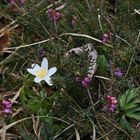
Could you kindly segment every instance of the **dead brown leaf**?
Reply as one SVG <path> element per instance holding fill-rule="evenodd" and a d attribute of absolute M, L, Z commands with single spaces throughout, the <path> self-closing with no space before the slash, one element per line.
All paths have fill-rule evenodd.
<path fill-rule="evenodd" d="M 10 33 L 8 32 L 5 33 L 5 34 L 0 37 L 0 53 L 1 53 L 6 50 L 6 48 L 10 47 L 11 45 Z"/>

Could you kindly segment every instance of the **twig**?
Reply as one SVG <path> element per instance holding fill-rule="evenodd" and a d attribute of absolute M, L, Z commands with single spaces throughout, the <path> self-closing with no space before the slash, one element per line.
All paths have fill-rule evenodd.
<path fill-rule="evenodd" d="M 86 0 L 86 1 L 90 14 L 92 14 L 92 13 L 89 2 L 87 1 L 89 0 Z"/>
<path fill-rule="evenodd" d="M 87 92 L 90 99 L 91 104 L 93 112 L 95 113 L 94 103 L 93 102 L 90 92 L 89 88 L 87 88 Z"/>
<path fill-rule="evenodd" d="M 40 137 L 39 133 L 37 132 L 39 124 L 39 117 L 35 118 L 38 120 L 35 120 L 34 115 L 32 115 L 33 127 L 34 132 L 38 139 L 39 140 L 41 140 Z"/>
<path fill-rule="evenodd" d="M 111 134 L 114 130 L 113 128 L 112 130 L 99 138 L 96 140 L 101 140 L 105 137 Z M 109 140 L 109 139 L 108 138 L 108 140 Z"/>
<path fill-rule="evenodd" d="M 95 75 L 94 77 L 106 80 L 110 81 L 112 80 L 106 77 Z"/>
<path fill-rule="evenodd" d="M 124 42 L 131 47 L 133 46 L 124 39 L 117 35 L 115 35 L 115 36 Z"/>
<path fill-rule="evenodd" d="M 0 130 L 0 134 L 12 127 L 19 123 L 24 122 L 24 121 L 32 119 L 33 117 L 26 117 L 28 118 L 24 118 L 14 122 L 8 125 L 1 129 Z M 69 125 L 70 123 L 66 121 L 56 117 L 50 116 L 34 116 L 34 119 L 35 118 L 39 118 L 37 117 L 42 118 L 50 118 L 60 121 Z"/>
<path fill-rule="evenodd" d="M 21 87 L 19 90 L 15 95 L 11 101 L 13 104 L 19 96 L 21 91 Z"/>
<path fill-rule="evenodd" d="M 140 15 L 140 8 L 139 10 L 135 9 L 134 8 L 134 13 L 132 15 L 137 13 L 138 14 Z"/>
<path fill-rule="evenodd" d="M 76 36 L 88 38 L 100 43 L 102 43 L 107 46 L 112 48 L 113 46 L 109 44 L 105 43 L 104 43 L 100 40 L 94 37 L 92 37 L 88 35 L 83 34 L 71 33 L 65 33 L 60 36 L 68 35 L 75 36 Z"/>
<path fill-rule="evenodd" d="M 100 117 L 102 117 L 104 119 L 116 128 L 124 133 L 130 138 L 132 138 L 131 135 L 130 135 L 123 129 L 118 126 L 114 123 L 112 122 L 107 118 L 103 115 L 100 115 Z"/>
<path fill-rule="evenodd" d="M 128 74 L 130 69 L 135 55 L 136 49 L 137 48 L 140 36 L 140 29 L 139 32 L 136 43 L 135 47 L 134 47 L 132 56 L 128 67 L 127 71 L 125 75 L 126 78 Z"/>
<path fill-rule="evenodd" d="M 30 46 L 34 46 L 40 44 L 47 42 L 55 38 L 50 38 L 45 40 L 44 40 L 30 44 L 18 46 L 18 47 L 7 48 L 8 50 L 12 50 L 16 49 L 16 50 L 21 48 L 25 48 Z"/>
<path fill-rule="evenodd" d="M 62 134 L 69 129 L 75 125 L 73 124 L 69 126 L 62 131 L 60 133 L 53 137 L 53 140 L 60 136 Z"/>

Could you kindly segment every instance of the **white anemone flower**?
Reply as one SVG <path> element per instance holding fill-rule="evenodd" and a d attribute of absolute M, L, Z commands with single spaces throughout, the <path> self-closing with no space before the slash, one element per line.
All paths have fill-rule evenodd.
<path fill-rule="evenodd" d="M 53 85 L 52 82 L 50 75 L 51 77 L 57 70 L 57 68 L 55 67 L 51 67 L 53 68 L 48 69 L 48 62 L 47 58 L 43 58 L 43 60 L 41 64 L 41 66 L 40 66 L 37 64 L 32 64 L 32 68 L 28 68 L 27 71 L 33 75 L 37 77 L 33 78 L 35 79 L 33 80 L 37 83 L 39 83 L 43 80 L 45 80 L 46 83 L 51 86 Z"/>

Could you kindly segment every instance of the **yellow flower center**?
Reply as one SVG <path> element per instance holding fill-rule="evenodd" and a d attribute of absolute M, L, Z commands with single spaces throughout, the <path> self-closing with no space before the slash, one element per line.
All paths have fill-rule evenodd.
<path fill-rule="evenodd" d="M 47 70 L 45 69 L 41 69 L 41 70 L 36 72 L 37 77 L 42 78 L 46 76 L 47 74 Z"/>

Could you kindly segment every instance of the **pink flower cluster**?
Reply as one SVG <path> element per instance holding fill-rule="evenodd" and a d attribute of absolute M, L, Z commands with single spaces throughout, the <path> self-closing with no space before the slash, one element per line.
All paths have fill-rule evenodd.
<path fill-rule="evenodd" d="M 117 77 L 122 77 L 124 73 L 122 72 L 124 71 L 120 70 L 122 69 L 117 67 L 114 72 L 114 75 Z"/>
<path fill-rule="evenodd" d="M 104 108 L 104 110 L 111 112 L 114 112 L 117 106 L 117 101 L 116 97 L 112 96 L 109 96 L 108 94 L 107 99 L 107 104 Z"/>
<path fill-rule="evenodd" d="M 112 33 L 104 33 L 101 38 L 102 43 L 109 43 L 112 35 Z"/>
<path fill-rule="evenodd" d="M 12 109 L 12 102 L 9 100 L 2 100 L 1 104 L 2 108 L 2 111 L 0 112 L 7 113 L 12 113 L 13 112 Z"/>
<path fill-rule="evenodd" d="M 92 80 L 88 77 L 86 77 L 82 80 L 81 84 L 82 82 L 83 87 L 87 88 L 89 85 L 91 81 Z"/>
<path fill-rule="evenodd" d="M 53 21 L 57 21 L 61 18 L 62 14 L 60 12 L 53 9 L 48 9 L 48 15 L 49 19 Z"/>

